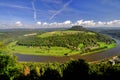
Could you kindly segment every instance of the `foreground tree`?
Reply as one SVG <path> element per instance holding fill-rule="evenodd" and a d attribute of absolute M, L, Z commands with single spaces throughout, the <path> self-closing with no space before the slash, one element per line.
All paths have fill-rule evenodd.
<path fill-rule="evenodd" d="M 70 61 L 72 62 L 68 63 L 68 66 L 64 69 L 63 74 L 63 80 L 87 80 L 88 78 L 88 73 L 89 67 L 87 63 L 83 60 L 79 59 L 78 61 Z"/>
<path fill-rule="evenodd" d="M 54 69 L 47 68 L 47 69 L 42 77 L 42 80 L 60 80 L 61 78 L 61 77 L 58 71 Z"/>
<path fill-rule="evenodd" d="M 14 67 L 16 62 L 16 58 L 14 56 L 5 54 L 0 54 L 0 80 L 8 80 L 14 77 L 15 76 L 17 75 L 15 75 L 16 73 L 17 72 L 15 67 Z M 16 72 L 15 73 L 15 71 L 16 71 Z"/>

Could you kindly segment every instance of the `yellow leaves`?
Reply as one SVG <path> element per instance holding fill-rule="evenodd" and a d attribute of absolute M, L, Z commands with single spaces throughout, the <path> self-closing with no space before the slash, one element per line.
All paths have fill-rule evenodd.
<path fill-rule="evenodd" d="M 42 75 L 40 73 L 40 69 L 37 65 L 35 69 L 37 76 L 38 76 Z"/>
<path fill-rule="evenodd" d="M 25 64 L 23 71 L 24 71 L 24 75 L 27 76 L 30 74 L 30 68 L 26 65 Z"/>

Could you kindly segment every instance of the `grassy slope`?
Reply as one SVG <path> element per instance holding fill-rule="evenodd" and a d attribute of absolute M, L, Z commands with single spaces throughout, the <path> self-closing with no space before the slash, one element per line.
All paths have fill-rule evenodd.
<path fill-rule="evenodd" d="M 96 34 L 91 32 L 78 31 L 66 30 L 68 31 L 57 31 L 49 32 L 36 36 L 39 37 L 44 38 L 54 36 L 59 36 L 63 35 L 72 34 L 82 33 L 86 33 L 92 35 Z"/>

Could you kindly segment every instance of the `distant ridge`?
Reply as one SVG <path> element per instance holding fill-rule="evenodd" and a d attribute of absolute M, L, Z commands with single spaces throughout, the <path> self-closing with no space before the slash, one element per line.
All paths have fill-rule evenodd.
<path fill-rule="evenodd" d="M 87 29 L 82 26 L 76 25 L 74 26 L 73 26 L 68 30 L 72 30 L 81 31 L 86 31 Z"/>

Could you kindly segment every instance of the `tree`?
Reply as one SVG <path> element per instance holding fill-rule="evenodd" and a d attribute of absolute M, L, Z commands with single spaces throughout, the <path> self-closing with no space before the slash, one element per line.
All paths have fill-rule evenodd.
<path fill-rule="evenodd" d="M 4 54 L 0 54 L 0 80 L 4 79 L 4 80 L 8 80 L 14 77 L 16 75 L 13 75 L 14 73 L 15 68 L 14 67 L 16 63 L 16 58 L 14 56 L 5 54 L 4 56 Z M 12 70 L 12 74 L 11 72 Z M 17 71 L 16 70 L 16 72 L 17 72 Z M 1 78 L 2 78 L 3 79 L 1 79 Z"/>
<path fill-rule="evenodd" d="M 83 60 L 79 59 L 78 61 L 71 61 L 69 64 L 68 62 L 68 66 L 64 69 L 63 74 L 63 80 L 84 80 L 88 79 L 88 73 L 89 67 L 87 63 Z"/>
<path fill-rule="evenodd" d="M 0 57 L 0 73 L 4 73 L 5 70 L 6 72 L 7 67 L 12 66 L 14 66 L 16 62 L 16 61 L 15 57 L 11 55 L 7 55 L 1 54 Z"/>
<path fill-rule="evenodd" d="M 42 80 L 60 80 L 61 78 L 61 77 L 58 71 L 54 69 L 48 68 L 47 69 L 42 77 Z"/>

